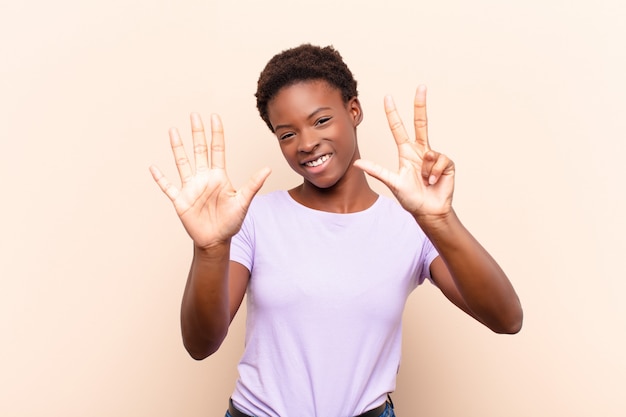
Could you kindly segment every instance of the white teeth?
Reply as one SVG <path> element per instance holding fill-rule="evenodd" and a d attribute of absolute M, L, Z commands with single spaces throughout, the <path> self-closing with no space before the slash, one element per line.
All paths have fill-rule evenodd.
<path fill-rule="evenodd" d="M 314 161 L 306 162 L 305 165 L 311 167 L 315 167 L 320 165 L 324 162 L 330 158 L 330 155 L 326 154 L 328 155 L 324 155 Z"/>

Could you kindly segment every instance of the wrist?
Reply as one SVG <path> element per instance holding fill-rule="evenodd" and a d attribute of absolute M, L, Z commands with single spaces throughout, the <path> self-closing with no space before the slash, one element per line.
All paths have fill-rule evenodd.
<path fill-rule="evenodd" d="M 231 238 L 223 241 L 219 241 L 204 245 L 197 245 L 194 241 L 194 257 L 197 257 L 207 259 L 218 259 L 224 256 L 229 256 L 230 250 Z"/>
<path fill-rule="evenodd" d="M 416 214 L 413 216 L 422 230 L 428 235 L 448 230 L 458 224 L 459 220 L 454 210 L 451 208 L 447 211 L 442 213 L 432 214 Z"/>

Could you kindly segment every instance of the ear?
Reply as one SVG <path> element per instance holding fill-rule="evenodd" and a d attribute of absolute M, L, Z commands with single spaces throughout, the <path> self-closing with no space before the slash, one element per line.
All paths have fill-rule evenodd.
<path fill-rule="evenodd" d="M 359 125 L 363 119 L 363 111 L 359 100 L 357 97 L 353 97 L 348 101 L 347 108 L 351 115 L 353 120 L 354 127 Z"/>

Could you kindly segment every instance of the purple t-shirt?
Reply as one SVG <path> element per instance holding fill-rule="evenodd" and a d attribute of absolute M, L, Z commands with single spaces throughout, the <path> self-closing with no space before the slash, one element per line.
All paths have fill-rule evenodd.
<path fill-rule="evenodd" d="M 394 391 L 401 350 L 401 319 L 407 296 L 430 275 L 429 265 L 438 254 L 416 222 L 395 200 L 382 196 L 369 208 L 357 213 L 339 214 L 313 210 L 298 203 L 285 191 L 277 191 L 254 198 L 240 232 L 231 240 L 231 259 L 247 267 L 251 273 L 247 294 L 246 346 L 238 367 L 239 375 L 232 398 L 237 408 L 254 416 L 343 417 L 357 415 L 384 403 L 387 393 Z"/>

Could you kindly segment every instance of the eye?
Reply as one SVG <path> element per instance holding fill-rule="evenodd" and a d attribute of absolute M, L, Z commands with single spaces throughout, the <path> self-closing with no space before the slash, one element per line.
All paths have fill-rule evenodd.
<path fill-rule="evenodd" d="M 278 139 L 282 141 L 283 140 L 288 139 L 294 136 L 294 133 L 290 132 L 286 133 L 285 133 L 279 136 Z"/>
<path fill-rule="evenodd" d="M 326 123 L 331 120 L 331 117 L 327 116 L 326 116 L 318 119 L 315 123 L 316 126 L 325 124 Z"/>

